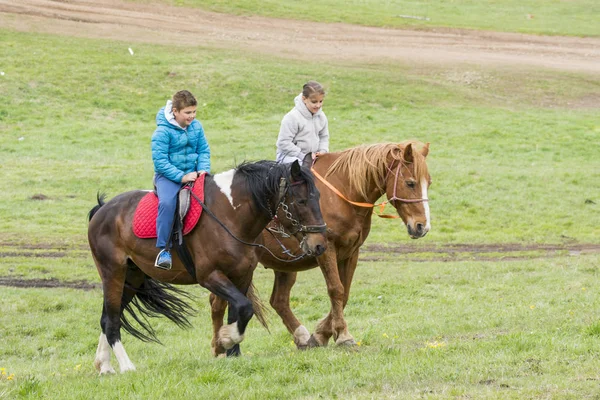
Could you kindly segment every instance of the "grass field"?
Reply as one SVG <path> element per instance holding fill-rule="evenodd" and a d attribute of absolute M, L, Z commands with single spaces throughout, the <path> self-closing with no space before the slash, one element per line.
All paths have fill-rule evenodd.
<path fill-rule="evenodd" d="M 186 86 L 201 99 L 199 114 L 212 149 L 213 173 L 228 169 L 245 159 L 273 158 L 280 119 L 291 107 L 293 98 L 305 80 L 318 76 L 329 91 L 324 108 L 331 122 L 331 151 L 340 150 L 363 143 L 373 143 L 413 138 L 432 143 L 429 164 L 434 183 L 430 194 L 435 226 L 429 237 L 437 242 L 531 242 L 597 241 L 600 228 L 596 186 L 600 178 L 600 163 L 595 139 L 600 135 L 600 118 L 590 99 L 600 91 L 600 81 L 592 76 L 541 71 L 480 70 L 476 66 L 450 70 L 422 70 L 400 65 L 343 65 L 264 60 L 250 55 L 194 49 L 183 55 L 174 48 L 139 45 L 133 58 L 122 44 L 78 39 L 4 33 L 6 67 L 1 95 L 12 100 L 0 106 L 3 142 L 0 217 L 0 236 L 4 241 L 85 241 L 85 218 L 99 189 L 111 196 L 136 188 L 149 188 L 152 178 L 149 142 L 156 112 L 174 91 Z M 405 239 L 404 229 L 380 220 L 372 237 L 379 242 Z M 48 197 L 46 201 L 31 200 L 37 193 Z"/>
<path fill-rule="evenodd" d="M 514 261 L 418 262 L 392 259 L 360 263 L 346 316 L 360 346 L 354 350 L 332 347 L 299 352 L 275 315 L 271 316 L 271 335 L 252 320 L 243 343 L 242 359 L 213 359 L 210 355 L 210 329 L 207 291 L 189 289 L 198 296 L 198 313 L 192 330 L 180 330 L 163 319 L 152 322 L 165 346 L 145 344 L 125 335 L 124 344 L 138 370 L 131 374 L 97 378 L 92 362 L 99 332 L 97 326 L 101 300 L 101 290 L 2 288 L 3 311 L 0 317 L 3 345 L 0 351 L 0 366 L 8 374 L 0 379 L 0 397 L 12 398 L 91 399 L 114 398 L 228 398 L 261 399 L 296 398 L 392 399 L 415 398 L 553 398 L 570 399 L 595 398 L 599 393 L 598 384 L 600 329 L 598 318 L 599 255 L 563 256 L 550 259 L 534 258 Z M 327 310 L 327 293 L 314 289 L 323 285 L 319 271 L 310 271 L 301 275 L 292 299 L 293 307 L 311 328 Z M 49 262 L 50 274 L 60 276 L 69 273 L 68 260 L 86 261 L 76 253 Z M 258 268 L 255 278 L 263 295 L 268 294 L 271 272 Z M 77 276 L 94 281 L 92 266 Z"/>
<path fill-rule="evenodd" d="M 57 287 L 50 289 L 0 286 L 0 398 L 96 399 L 105 398 L 224 398 L 264 399 L 291 398 L 396 399 L 413 398 L 597 398 L 600 361 L 599 280 L 600 257 L 596 251 L 575 251 L 576 246 L 600 245 L 600 117 L 595 99 L 600 91 L 599 76 L 543 70 L 483 68 L 471 65 L 423 68 L 399 64 L 343 64 L 317 60 L 306 62 L 263 58 L 249 53 L 173 46 L 137 45 L 133 57 L 124 43 L 0 31 L 0 99 L 0 148 L 0 280 L 56 279 Z M 211 358 L 208 294 L 204 289 L 189 288 L 199 299 L 193 330 L 181 331 L 165 320 L 152 321 L 164 346 L 144 344 L 124 333 L 124 345 L 137 368 L 137 373 L 98 378 L 92 364 L 98 337 L 102 292 L 87 245 L 87 214 L 99 189 L 110 197 L 131 189 L 151 187 L 150 141 L 156 112 L 173 92 L 186 87 L 199 97 L 199 114 L 212 149 L 213 173 L 223 171 L 244 160 L 273 159 L 280 119 L 289 109 L 303 82 L 317 78 L 328 90 L 324 109 L 330 120 L 332 152 L 361 144 L 415 138 L 432 144 L 428 163 L 434 183 L 431 189 L 432 230 L 425 238 L 410 242 L 402 225 L 377 219 L 358 268 L 346 314 L 350 331 L 361 344 L 354 350 L 331 347 L 299 353 L 273 313 L 270 334 L 253 321 L 243 343 L 243 358 L 228 360 Z M 292 295 L 292 306 L 310 330 L 328 310 L 328 296 L 319 270 L 301 274 Z M 436 253 L 432 250 L 501 244 L 526 246 L 513 252 Z M 259 268 L 255 279 L 264 300 L 269 299 L 272 273 Z M 397 254 L 383 250 L 400 245 L 417 253 Z M 583 34 L 569 31 L 557 25 L 560 34 Z M 73 288 L 85 283 L 88 290 Z"/>

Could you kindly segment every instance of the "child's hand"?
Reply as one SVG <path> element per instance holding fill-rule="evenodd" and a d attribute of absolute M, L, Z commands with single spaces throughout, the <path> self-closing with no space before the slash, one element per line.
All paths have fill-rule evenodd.
<path fill-rule="evenodd" d="M 183 183 L 194 182 L 197 178 L 197 173 L 195 172 L 191 172 L 183 176 L 181 183 Z"/>

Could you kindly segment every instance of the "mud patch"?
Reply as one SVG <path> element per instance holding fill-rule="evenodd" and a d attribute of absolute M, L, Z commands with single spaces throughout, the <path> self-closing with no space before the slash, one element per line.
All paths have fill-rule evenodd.
<path fill-rule="evenodd" d="M 391 253 L 400 253 L 404 254 L 413 253 L 445 253 L 449 254 L 454 253 L 510 253 L 530 251 L 534 251 L 557 252 L 562 251 L 586 253 L 600 253 L 600 244 L 545 244 L 493 243 L 491 244 L 455 244 L 419 246 L 401 245 L 383 245 L 373 244 L 362 246 L 362 251 L 370 252 Z"/>
<path fill-rule="evenodd" d="M 88 281 L 62 281 L 54 278 L 48 279 L 25 279 L 9 277 L 0 277 L 0 286 L 6 286 L 24 288 L 68 288 L 86 290 L 100 289 L 102 285 L 86 282 Z"/>
<path fill-rule="evenodd" d="M 40 253 L 34 252 L 12 252 L 0 252 L 0 258 L 13 257 L 37 258 L 57 258 L 66 257 L 68 253 L 62 252 L 38 252 Z"/>
<path fill-rule="evenodd" d="M 567 255 L 574 256 L 585 254 L 600 253 L 600 245 L 592 244 L 555 245 L 547 244 L 521 244 L 509 243 L 507 244 L 456 244 L 421 246 L 399 245 L 381 245 L 373 244 L 364 246 L 361 250 L 360 261 L 377 262 L 390 260 L 390 255 L 402 256 L 400 260 L 414 262 L 445 262 L 468 261 L 487 261 L 491 262 L 504 261 L 515 261 L 553 258 Z"/>

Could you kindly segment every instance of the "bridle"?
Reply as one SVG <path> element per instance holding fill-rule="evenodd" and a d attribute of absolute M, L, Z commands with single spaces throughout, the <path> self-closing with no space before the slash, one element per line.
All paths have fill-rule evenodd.
<path fill-rule="evenodd" d="M 394 184 L 393 192 L 393 196 L 388 199 L 388 202 L 397 201 L 404 203 L 413 203 L 428 202 L 429 199 L 407 199 L 396 197 L 398 178 L 399 176 L 405 178 L 401 172 L 402 166 L 407 166 L 401 161 L 403 160 L 398 160 L 398 165 L 396 168 Z M 386 182 L 387 178 L 392 171 L 393 166 L 395 161 L 393 161 L 391 167 L 388 167 L 388 172 L 386 175 Z"/>
<path fill-rule="evenodd" d="M 294 217 L 288 206 L 283 200 L 288 196 L 291 187 L 305 183 L 304 181 L 300 181 L 289 183 L 286 178 L 280 178 L 279 202 L 273 213 L 269 208 L 272 221 L 279 225 L 275 227 L 267 227 L 266 229 L 273 237 L 282 249 L 283 253 L 294 259 L 290 260 L 285 260 L 275 257 L 271 252 L 271 255 L 281 261 L 292 262 L 300 259 L 304 257 L 312 255 L 312 251 L 304 252 L 298 256 L 293 255 L 291 251 L 275 236 L 276 234 L 283 238 L 289 238 L 299 233 L 303 234 L 299 246 L 301 250 L 309 233 L 326 233 L 326 224 L 318 225 L 304 225 Z M 286 232 L 285 228 L 278 217 L 277 214 L 280 207 L 283 212 L 287 220 L 289 220 L 294 228 L 293 232 Z M 296 210 L 296 202 L 292 192 L 290 206 Z"/>
<path fill-rule="evenodd" d="M 355 202 L 345 197 L 342 193 L 323 177 L 314 169 L 314 159 L 311 171 L 315 177 L 345 201 L 356 206 L 366 208 L 373 208 L 373 213 L 375 213 L 374 207 L 379 206 L 381 213 L 388 202 L 397 201 L 403 203 L 413 203 L 428 202 L 430 199 L 409 199 L 401 198 L 396 195 L 397 191 L 398 176 L 403 177 L 401 170 L 405 164 L 398 158 L 398 164 L 396 168 L 394 185 L 392 197 L 387 200 L 377 204 L 361 202 Z M 394 173 L 393 169 L 395 162 L 394 160 L 391 166 L 387 167 L 388 171 L 386 174 L 385 180 L 386 182 L 391 172 Z M 379 214 L 375 214 L 382 218 L 388 218 L 393 219 L 400 217 L 396 215 Z M 383 195 L 385 191 L 380 194 Z"/>

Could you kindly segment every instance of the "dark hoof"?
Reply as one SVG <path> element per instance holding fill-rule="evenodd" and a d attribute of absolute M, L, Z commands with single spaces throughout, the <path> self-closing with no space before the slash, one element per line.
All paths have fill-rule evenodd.
<path fill-rule="evenodd" d="M 241 350 L 239 344 L 236 344 L 231 348 L 226 351 L 227 357 L 237 357 L 241 356 Z"/>
<path fill-rule="evenodd" d="M 318 347 L 322 347 L 326 346 L 326 344 L 324 345 L 320 344 L 315 337 L 313 333 L 309 338 L 308 343 L 308 347 L 311 348 Z"/>

